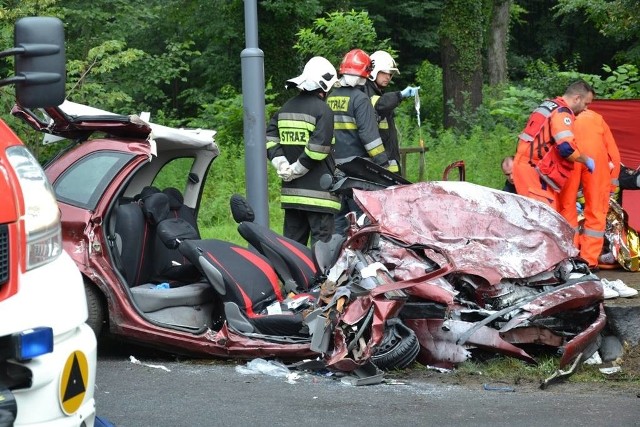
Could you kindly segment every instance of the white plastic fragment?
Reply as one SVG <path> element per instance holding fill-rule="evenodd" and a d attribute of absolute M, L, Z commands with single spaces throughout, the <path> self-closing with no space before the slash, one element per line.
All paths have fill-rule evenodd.
<path fill-rule="evenodd" d="M 236 372 L 244 375 L 263 374 L 276 377 L 288 377 L 291 371 L 282 363 L 275 361 L 268 361 L 264 359 L 258 358 L 250 361 L 244 366 L 236 366 Z"/>
<path fill-rule="evenodd" d="M 162 365 L 150 364 L 143 363 L 131 355 L 129 358 L 131 363 L 149 367 L 151 368 L 160 369 L 164 370 L 168 372 L 171 372 L 171 370 Z"/>
<path fill-rule="evenodd" d="M 606 375 L 617 373 L 621 371 L 621 367 L 619 366 L 614 366 L 610 367 L 607 367 L 598 369 L 604 374 L 608 374 Z"/>

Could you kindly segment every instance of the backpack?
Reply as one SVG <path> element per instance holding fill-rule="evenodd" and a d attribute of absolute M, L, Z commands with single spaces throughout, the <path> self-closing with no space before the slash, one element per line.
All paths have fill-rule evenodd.
<path fill-rule="evenodd" d="M 552 100 L 545 100 L 536 108 L 530 116 L 526 127 L 519 136 L 520 139 L 530 143 L 530 155 L 529 162 L 540 176 L 541 180 L 555 191 L 559 192 L 568 179 L 574 166 L 572 162 L 560 156 L 559 152 L 550 148 L 547 144 L 540 140 L 540 133 L 554 111 L 561 108 L 571 111 L 568 107 L 564 107 Z M 533 159 L 534 145 L 537 141 L 538 156 L 541 160 L 535 165 Z M 541 153 L 544 148 L 545 154 Z"/>

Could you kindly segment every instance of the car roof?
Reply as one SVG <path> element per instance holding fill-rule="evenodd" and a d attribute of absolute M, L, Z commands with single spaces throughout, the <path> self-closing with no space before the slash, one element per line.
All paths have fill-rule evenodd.
<path fill-rule="evenodd" d="M 60 106 L 41 109 L 39 113 L 16 105 L 12 110 L 12 114 L 22 119 L 35 129 L 45 133 L 45 144 L 61 139 L 88 139 L 93 132 L 103 132 L 116 137 L 148 140 L 156 149 L 161 151 L 179 149 L 204 149 L 219 154 L 219 150 L 214 138 L 216 131 L 207 129 L 193 129 L 175 128 L 152 123 L 148 119 L 148 114 L 134 115 L 122 115 L 65 100 Z"/>

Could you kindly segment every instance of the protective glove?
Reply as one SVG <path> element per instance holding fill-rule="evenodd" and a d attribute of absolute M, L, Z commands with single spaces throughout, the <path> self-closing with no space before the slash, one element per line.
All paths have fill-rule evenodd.
<path fill-rule="evenodd" d="M 594 173 L 593 172 L 595 168 L 595 162 L 592 158 L 588 157 L 587 158 L 585 164 L 590 173 Z"/>
<path fill-rule="evenodd" d="M 297 161 L 292 164 L 290 168 L 291 172 L 291 176 L 290 180 L 296 179 L 302 177 L 310 170 L 305 167 L 298 161 Z"/>
<path fill-rule="evenodd" d="M 288 164 L 280 168 L 277 172 L 279 178 L 283 180 L 284 182 L 288 182 L 292 180 L 292 172 L 291 165 Z"/>
<path fill-rule="evenodd" d="M 415 96 L 420 87 L 407 86 L 404 90 L 401 91 L 401 95 L 403 98 Z"/>
<path fill-rule="evenodd" d="M 288 161 L 285 156 L 276 156 L 278 157 L 274 157 L 271 161 L 272 165 L 275 167 L 277 172 L 280 173 L 280 171 L 285 169 L 289 167 L 290 165 Z"/>

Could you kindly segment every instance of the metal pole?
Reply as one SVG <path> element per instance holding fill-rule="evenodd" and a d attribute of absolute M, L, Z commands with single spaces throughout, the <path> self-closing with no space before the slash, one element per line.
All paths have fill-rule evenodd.
<path fill-rule="evenodd" d="M 247 199 L 255 211 L 255 222 L 268 227 L 269 223 L 267 191 L 266 148 L 265 102 L 264 55 L 258 46 L 257 0 L 244 0 L 245 18 L 245 39 L 246 47 L 241 53 L 242 90 L 243 95 L 245 162 Z"/>

